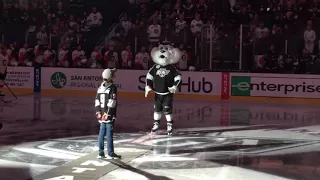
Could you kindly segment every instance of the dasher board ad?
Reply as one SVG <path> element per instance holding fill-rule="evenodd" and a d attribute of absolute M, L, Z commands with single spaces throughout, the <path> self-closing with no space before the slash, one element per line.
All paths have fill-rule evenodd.
<path fill-rule="evenodd" d="M 245 96 L 268 97 L 286 97 L 295 98 L 293 97 L 300 98 L 320 98 L 320 78 L 313 76 L 307 77 L 305 76 L 301 78 L 293 77 L 269 77 L 263 76 L 265 77 L 253 76 L 237 76 L 233 75 L 231 78 L 231 96 Z"/>

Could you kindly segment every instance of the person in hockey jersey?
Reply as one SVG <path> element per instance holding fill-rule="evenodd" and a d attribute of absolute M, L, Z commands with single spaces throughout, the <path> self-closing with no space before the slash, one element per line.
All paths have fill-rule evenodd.
<path fill-rule="evenodd" d="M 103 82 L 99 88 L 98 87 L 97 94 L 95 100 L 96 117 L 98 118 L 100 125 L 100 130 L 98 140 L 99 151 L 98 158 L 106 158 L 104 150 L 104 139 L 107 135 L 107 146 L 108 158 L 120 158 L 122 157 L 114 153 L 113 137 L 113 133 L 114 125 L 116 119 L 117 105 L 117 85 L 113 84 L 113 80 L 115 76 L 116 69 L 105 69 L 102 73 Z"/>
<path fill-rule="evenodd" d="M 28 43 L 24 43 L 23 47 L 21 48 L 20 48 L 18 57 L 19 61 L 19 63 L 18 61 L 19 65 L 23 65 L 24 67 L 24 65 L 28 66 L 32 66 L 32 61 L 30 59 L 30 54 L 33 54 L 32 49 L 31 47 L 30 49 Z"/>
<path fill-rule="evenodd" d="M 35 61 L 34 63 L 38 65 L 43 66 L 44 64 L 44 53 L 45 49 L 44 45 L 39 45 L 34 51 L 35 55 L 34 53 L 34 59 L 35 57 L 34 61 Z"/>
<path fill-rule="evenodd" d="M 66 44 L 62 44 L 62 45 L 58 52 L 58 61 L 57 65 L 60 67 L 69 67 L 69 50 L 68 52 Z"/>
<path fill-rule="evenodd" d="M 137 55 L 136 53 L 135 60 L 135 69 L 148 70 L 149 68 L 150 60 L 151 60 L 149 55 L 146 51 L 146 47 L 144 46 L 142 46 L 140 51 Z"/>
<path fill-rule="evenodd" d="M 101 50 L 100 50 L 99 46 L 96 46 L 91 54 L 90 59 L 90 60 L 92 63 L 91 68 L 102 68 L 103 66 L 103 61 L 102 61 L 103 59 L 101 54 Z"/>
<path fill-rule="evenodd" d="M 133 64 L 133 57 L 134 57 L 132 52 L 131 51 L 131 46 L 129 45 L 128 44 L 122 52 L 121 52 L 122 68 L 125 69 L 131 69 Z"/>
<path fill-rule="evenodd" d="M 2 91 L 4 86 L 4 81 L 6 77 L 7 73 L 7 65 L 8 61 L 5 57 L 4 54 L 6 53 L 6 49 L 4 45 L 4 44 L 1 43 L 0 46 L 0 52 L 1 50 L 0 57 L 0 98 L 3 98 L 4 95 Z"/>
<path fill-rule="evenodd" d="M 146 81 L 145 94 L 146 98 L 148 94 L 152 89 L 155 93 L 154 116 L 154 123 L 152 128 L 151 133 L 154 133 L 158 130 L 162 113 L 164 113 L 167 121 L 167 131 L 168 135 L 172 135 L 173 125 L 172 111 L 173 105 L 173 95 L 176 91 L 181 82 L 181 77 L 180 73 L 173 64 L 177 64 L 181 57 L 181 52 L 177 49 L 166 43 L 163 43 L 158 46 L 153 48 L 151 52 L 151 57 L 155 64 L 148 72 L 146 76 Z"/>
<path fill-rule="evenodd" d="M 189 71 L 187 70 L 193 71 L 195 68 L 192 66 L 190 66 L 190 63 L 192 56 L 190 52 L 188 52 L 184 45 L 185 44 L 180 44 L 179 51 L 180 49 L 181 54 L 181 58 L 177 64 L 177 68 L 181 71 Z"/>
<path fill-rule="evenodd" d="M 52 47 L 50 44 L 44 52 L 43 59 L 44 57 L 44 66 L 50 67 L 54 66 L 54 64 L 56 53 L 53 49 L 52 51 Z"/>
<path fill-rule="evenodd" d="M 85 57 L 85 53 L 82 49 L 81 45 L 77 45 L 76 51 L 75 49 L 72 53 L 72 57 L 73 67 L 85 67 L 87 62 L 86 55 Z"/>
<path fill-rule="evenodd" d="M 119 61 L 118 60 L 118 54 L 114 49 L 114 45 L 112 44 L 110 44 L 108 48 L 108 51 L 105 52 L 104 57 L 106 64 L 107 67 L 110 68 L 117 68 L 118 66 Z"/>

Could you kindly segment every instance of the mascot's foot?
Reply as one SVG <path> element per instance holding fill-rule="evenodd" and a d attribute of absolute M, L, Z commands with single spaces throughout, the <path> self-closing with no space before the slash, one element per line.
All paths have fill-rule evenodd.
<path fill-rule="evenodd" d="M 159 128 L 159 123 L 154 123 L 153 128 L 151 130 L 151 134 L 156 134 Z"/>
<path fill-rule="evenodd" d="M 172 135 L 173 131 L 172 125 L 173 124 L 169 123 L 167 125 L 167 135 L 170 136 Z"/>

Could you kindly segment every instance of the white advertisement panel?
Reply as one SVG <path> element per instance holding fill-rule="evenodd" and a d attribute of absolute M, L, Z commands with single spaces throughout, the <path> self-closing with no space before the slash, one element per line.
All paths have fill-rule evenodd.
<path fill-rule="evenodd" d="M 313 78 L 281 78 L 283 77 L 275 78 L 268 78 L 252 77 L 251 80 L 251 96 L 256 96 L 279 97 L 286 97 L 309 98 L 320 98 L 320 78 L 315 79 Z"/>
<path fill-rule="evenodd" d="M 9 87 L 14 89 L 17 88 L 22 88 L 33 89 L 34 87 L 34 68 L 32 67 L 10 67 L 12 66 L 8 67 L 7 72 L 6 82 Z"/>
<path fill-rule="evenodd" d="M 42 68 L 42 89 L 70 90 L 96 90 L 102 82 L 101 72 L 104 70 L 100 69 L 76 69 L 54 68 Z M 182 82 L 180 90 L 180 93 L 185 94 L 201 94 L 220 95 L 221 90 L 220 86 L 221 82 L 221 73 L 207 72 L 182 72 Z M 140 92 L 144 91 L 145 83 L 145 77 L 148 71 L 134 70 L 118 70 L 116 74 L 115 82 L 118 86 L 118 90 L 124 92 Z"/>
<path fill-rule="evenodd" d="M 304 98 L 320 98 L 320 77 L 315 75 L 289 75 L 267 74 L 251 74 L 235 73 L 231 73 L 231 82 L 230 80 L 231 88 L 231 96 L 248 96 L 271 97 L 281 97 Z"/>
<path fill-rule="evenodd" d="M 84 90 L 88 91 L 89 90 L 95 91 L 100 85 L 102 81 L 102 69 L 77 69 L 55 68 L 42 68 L 42 89 L 70 90 L 80 90 L 78 91 Z M 115 84 L 118 84 L 118 91 L 131 92 L 138 92 L 138 77 L 146 73 L 147 72 L 124 70 L 119 70 L 116 74 Z"/>

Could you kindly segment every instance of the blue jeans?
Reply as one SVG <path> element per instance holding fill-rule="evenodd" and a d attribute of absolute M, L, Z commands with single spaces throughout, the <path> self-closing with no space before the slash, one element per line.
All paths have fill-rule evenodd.
<path fill-rule="evenodd" d="M 104 141 L 106 135 L 107 137 L 107 147 L 108 155 L 112 155 L 114 153 L 113 138 L 113 134 L 114 122 L 110 123 L 101 123 L 100 126 L 100 130 L 98 138 L 99 154 L 100 156 L 104 156 Z"/>

